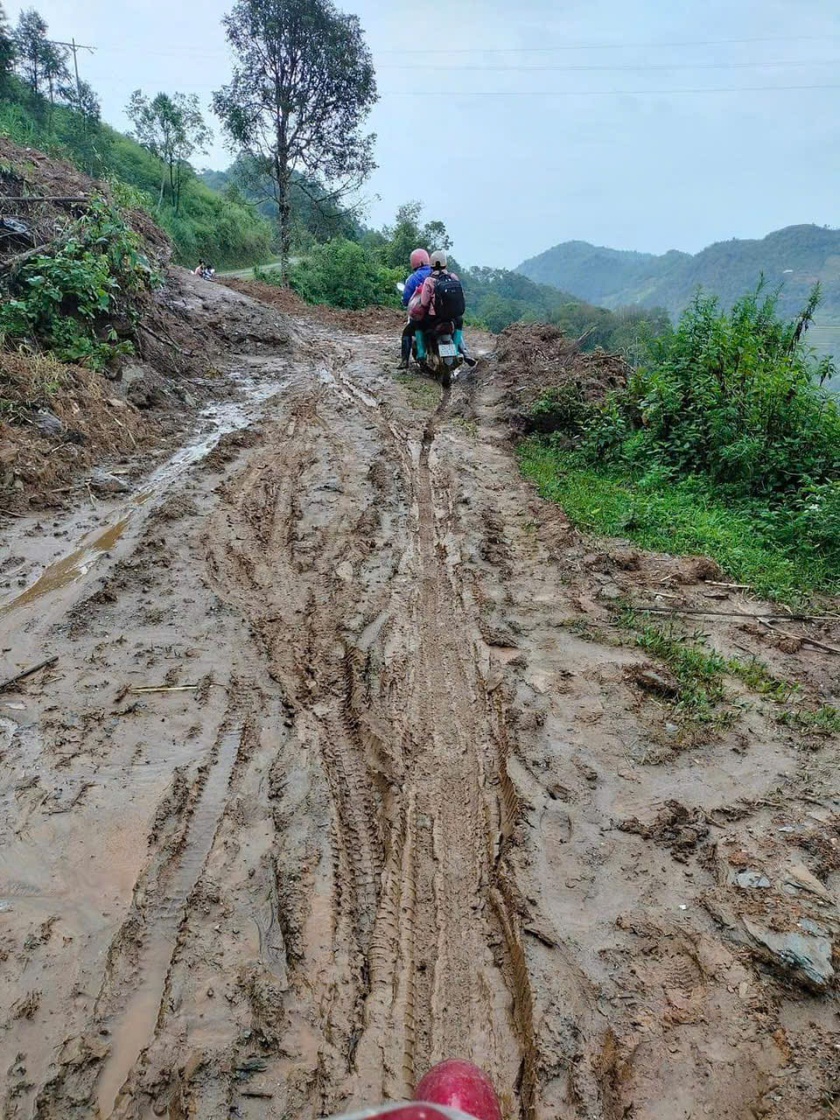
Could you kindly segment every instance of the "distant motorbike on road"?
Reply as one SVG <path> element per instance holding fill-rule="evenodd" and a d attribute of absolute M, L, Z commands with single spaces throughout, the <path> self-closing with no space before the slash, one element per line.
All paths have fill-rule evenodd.
<path fill-rule="evenodd" d="M 456 325 L 451 321 L 435 322 L 431 327 L 418 327 L 412 340 L 412 356 L 422 371 L 440 381 L 444 388 L 449 388 L 451 381 L 457 377 L 464 362 L 464 358 L 455 341 Z M 399 281 L 396 286 L 398 293 L 403 294 L 406 285 Z M 418 345 L 418 336 L 422 336 Z"/>

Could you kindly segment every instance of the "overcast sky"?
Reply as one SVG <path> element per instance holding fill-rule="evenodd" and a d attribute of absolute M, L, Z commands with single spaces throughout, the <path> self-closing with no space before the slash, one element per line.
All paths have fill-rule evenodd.
<path fill-rule="evenodd" d="M 422 199 L 429 216 L 447 223 L 462 262 L 511 266 L 561 241 L 578 238 L 613 247 L 659 252 L 672 248 L 695 251 L 716 240 L 760 236 L 791 223 L 840 224 L 840 9 L 838 0 L 537 0 L 452 0 L 422 5 L 413 0 L 338 0 L 340 8 L 358 13 L 375 56 L 381 99 L 370 120 L 378 136 L 378 170 L 368 185 L 370 223 L 381 226 L 404 200 Z M 35 6 L 49 22 L 51 37 L 95 45 L 95 55 L 80 54 L 81 71 L 101 97 L 105 120 L 126 129 L 124 108 L 133 89 L 196 92 L 204 104 L 230 74 L 221 20 L 232 0 L 36 0 Z M 199 163 L 224 168 L 231 160 L 220 139 Z M 423 24 L 422 13 L 446 13 L 441 29 Z M 6 0 L 11 19 L 28 5 Z"/>

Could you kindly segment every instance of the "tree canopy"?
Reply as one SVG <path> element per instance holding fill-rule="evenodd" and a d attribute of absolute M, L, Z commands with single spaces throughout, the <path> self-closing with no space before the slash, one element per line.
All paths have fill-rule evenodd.
<path fill-rule="evenodd" d="M 170 195 L 177 213 L 179 212 L 184 166 L 195 151 L 204 151 L 208 142 L 212 139 L 212 132 L 204 122 L 196 95 L 159 93 L 151 100 L 137 89 L 132 96 L 126 111 L 134 126 L 134 136 L 140 143 L 161 160 L 163 169 L 160 190 L 160 201 L 163 200 L 168 177 Z"/>
<path fill-rule="evenodd" d="M 2 3 L 0 3 L 0 92 L 8 88 L 9 81 L 16 55 L 14 40 L 8 24 L 6 13 Z"/>
<path fill-rule="evenodd" d="M 361 128 L 377 97 L 373 62 L 357 16 L 342 13 L 328 0 L 239 0 L 224 21 L 226 36 L 236 58 L 232 81 L 214 95 L 214 107 L 234 151 L 248 154 L 271 182 L 278 213 L 281 259 L 285 278 L 291 243 L 292 171 L 330 185 L 333 199 L 360 185 L 374 168 L 373 149 L 375 137 L 362 134 Z"/>

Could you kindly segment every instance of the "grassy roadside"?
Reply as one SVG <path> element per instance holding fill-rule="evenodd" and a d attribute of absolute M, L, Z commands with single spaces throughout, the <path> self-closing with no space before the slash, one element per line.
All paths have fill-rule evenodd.
<path fill-rule="evenodd" d="M 584 462 L 575 452 L 565 451 L 549 442 L 534 438 L 522 444 L 518 453 L 524 474 L 536 483 L 541 496 L 561 504 L 571 521 L 584 530 L 607 536 L 627 538 L 646 549 L 678 555 L 706 555 L 717 561 L 735 582 L 749 584 L 761 597 L 796 604 L 818 592 L 840 594 L 840 574 L 796 535 L 784 541 L 777 522 L 769 518 L 763 505 L 748 500 L 723 502 L 696 480 L 676 480 L 651 473 L 635 476 L 617 467 L 603 467 Z"/>

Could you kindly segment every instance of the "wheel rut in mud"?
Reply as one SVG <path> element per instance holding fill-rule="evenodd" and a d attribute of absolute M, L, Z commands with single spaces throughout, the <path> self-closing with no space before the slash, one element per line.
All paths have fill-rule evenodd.
<path fill-rule="evenodd" d="M 448 395 L 417 442 L 375 404 L 337 383 L 339 404 L 360 414 L 370 446 L 359 448 L 346 416 L 335 415 L 335 393 L 304 395 L 292 410 L 294 436 L 257 458 L 207 538 L 216 592 L 248 611 L 275 679 L 294 712 L 292 733 L 315 737 L 330 796 L 332 931 L 332 997 L 323 1038 L 341 1039 L 335 1073 L 323 1075 L 320 1091 L 326 1107 L 342 1103 L 351 1076 L 353 1100 L 406 1097 L 429 1063 L 464 1049 L 493 1072 L 510 1104 L 529 1075 L 518 1024 L 528 1020 L 528 992 L 516 991 L 517 921 L 497 883 L 504 833 L 515 827 L 501 798 L 503 752 L 472 644 L 481 637 L 467 611 L 447 541 L 452 495 L 446 478 L 436 480 L 432 466 L 435 426 Z M 307 961 L 300 980 L 309 983 L 313 962 Z"/>
<path fill-rule="evenodd" d="M 800 1042 L 833 1026 L 826 1000 L 784 995 L 718 927 L 734 906 L 725 859 L 710 842 L 676 854 L 640 834 L 675 797 L 707 808 L 736 854 L 779 825 L 769 809 L 727 809 L 735 789 L 758 804 L 797 774 L 798 759 L 765 722 L 760 767 L 734 732 L 660 768 L 647 763 L 647 726 L 627 677 L 644 656 L 585 631 L 587 617 L 609 618 L 595 599 L 589 557 L 558 511 L 534 499 L 495 429 L 478 438 L 459 384 L 450 393 L 384 376 L 365 339 L 301 326 L 297 363 L 250 433 L 182 476 L 179 491 L 98 562 L 99 585 L 61 585 L 43 610 L 23 597 L 4 616 L 31 663 L 45 644 L 62 655 L 55 675 L 28 686 L 1 721 L 3 935 L 0 974 L 11 1011 L 0 1039 L 4 1116 L 10 1120 L 211 1116 L 303 1120 L 409 1094 L 430 1064 L 450 1056 L 468 1057 L 484 1067 L 499 1088 L 505 1120 L 617 1120 L 631 1109 L 643 1120 L 669 1120 L 673 1115 L 784 1116 L 781 1032 Z M 803 841 L 831 868 L 831 841 L 805 830 Z M 834 920 L 826 898 L 816 896 L 824 929 Z M 632 835 L 615 823 L 637 819 Z"/>

